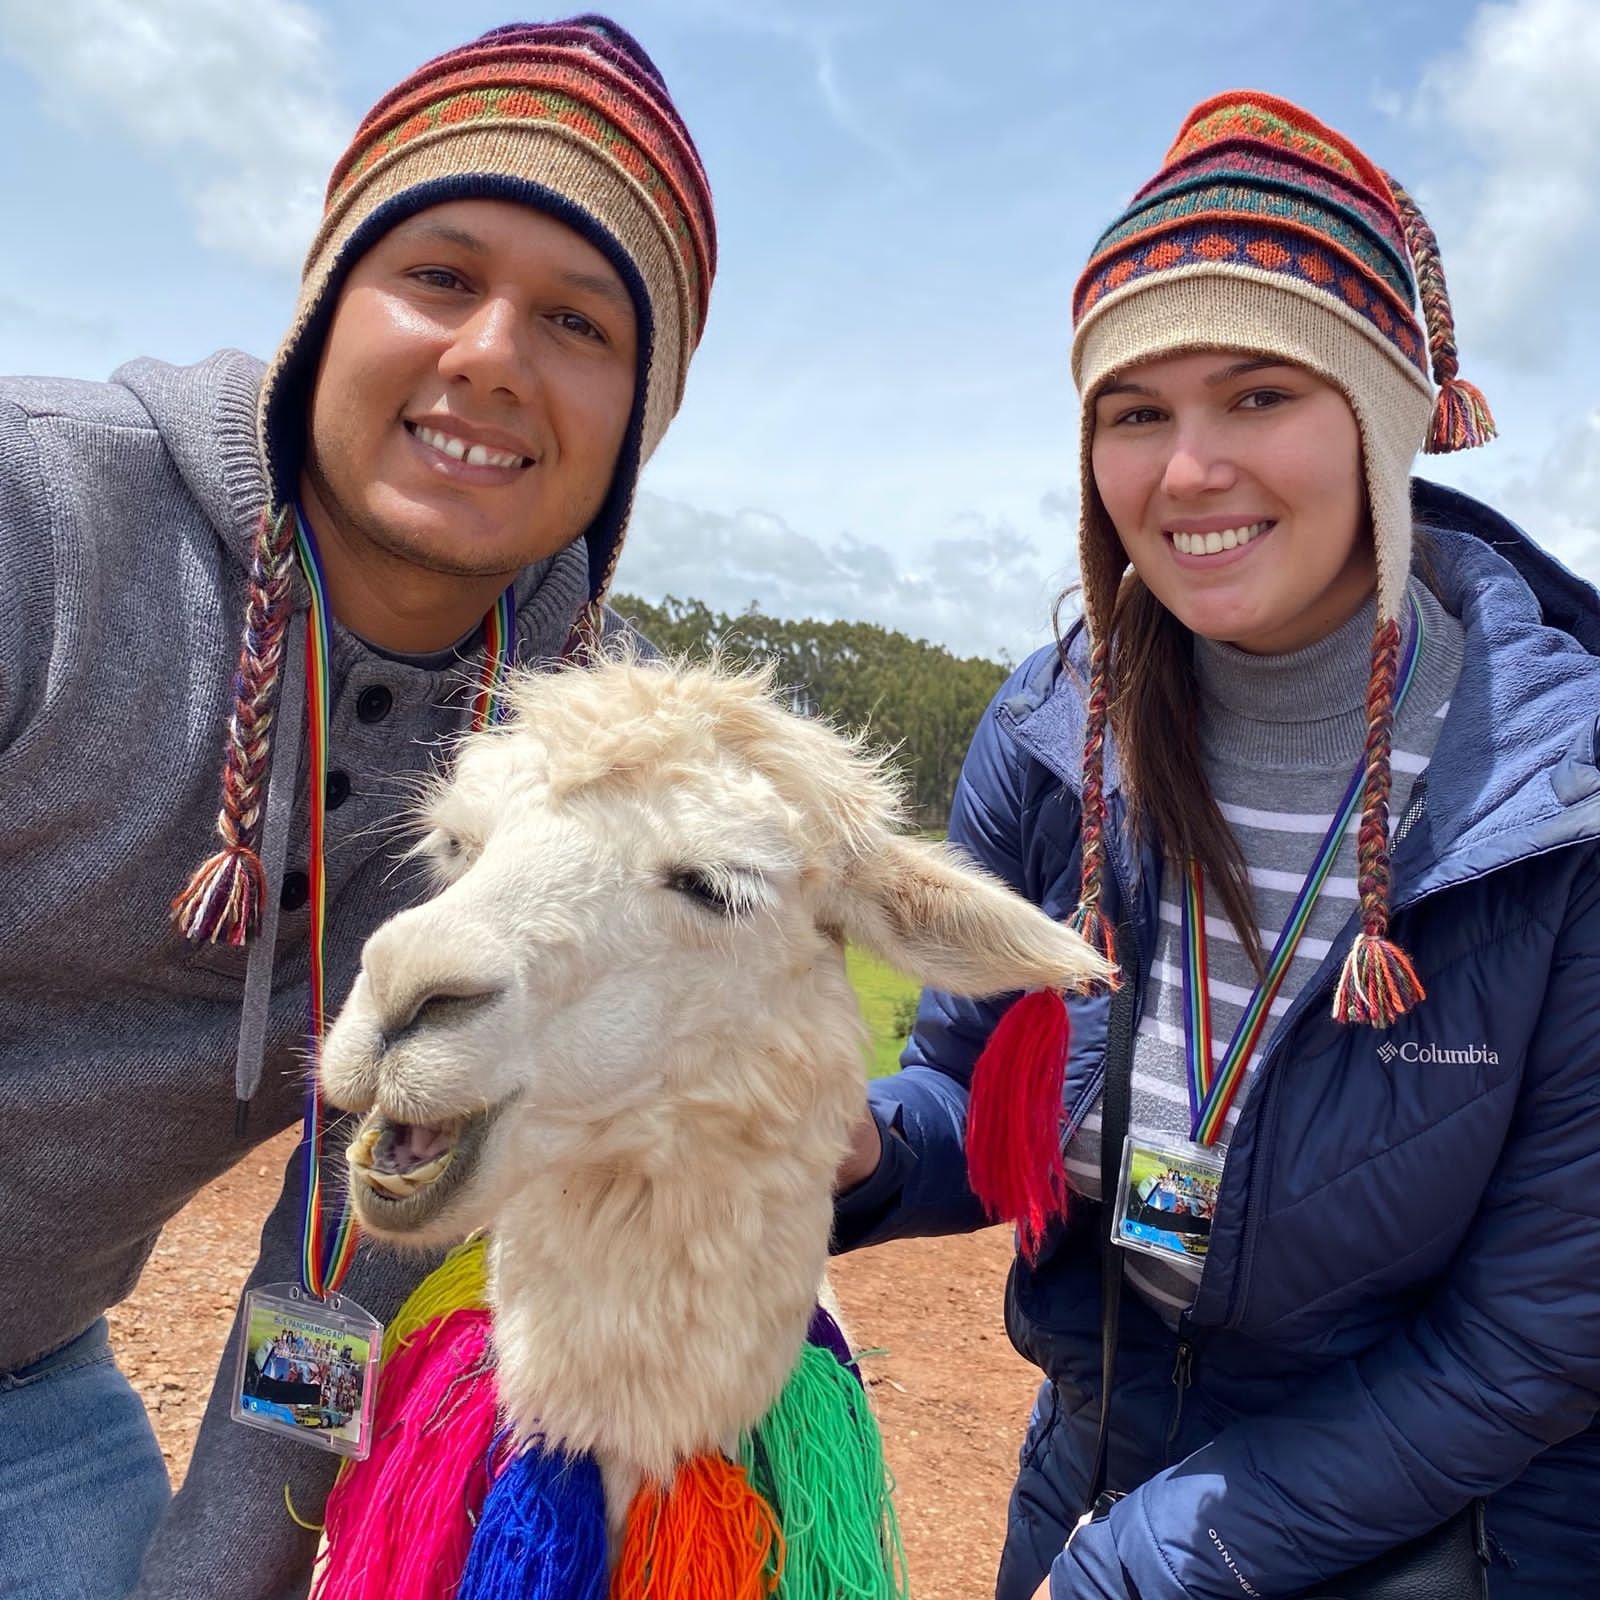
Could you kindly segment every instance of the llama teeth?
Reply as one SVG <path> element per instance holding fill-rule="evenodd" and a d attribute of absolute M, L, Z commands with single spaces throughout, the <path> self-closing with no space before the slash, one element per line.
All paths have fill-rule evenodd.
<path fill-rule="evenodd" d="M 369 1185 L 393 1197 L 403 1199 L 428 1186 L 439 1178 L 451 1163 L 454 1151 L 448 1151 L 417 1167 L 404 1172 L 381 1170 L 358 1157 L 356 1148 L 353 1144 L 350 1154 L 350 1163 L 357 1177 Z"/>
<path fill-rule="evenodd" d="M 414 1183 L 409 1175 L 383 1172 L 373 1168 L 364 1168 L 359 1175 L 368 1185 L 396 1198 L 408 1198 L 418 1186 Z"/>
<path fill-rule="evenodd" d="M 372 1168 L 372 1156 L 381 1132 L 375 1125 L 362 1130 L 352 1141 L 347 1150 L 347 1159 L 350 1165 L 364 1169 Z"/>

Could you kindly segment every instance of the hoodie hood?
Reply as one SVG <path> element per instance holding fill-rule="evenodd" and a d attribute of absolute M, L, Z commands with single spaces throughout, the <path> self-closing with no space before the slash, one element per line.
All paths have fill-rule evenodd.
<path fill-rule="evenodd" d="M 266 497 L 257 427 L 258 394 L 266 368 L 262 362 L 238 350 L 223 350 L 192 366 L 177 366 L 148 357 L 130 361 L 114 371 L 111 382 L 128 390 L 148 414 L 187 488 L 206 514 L 232 559 L 243 569 L 248 569 L 253 538 Z"/>

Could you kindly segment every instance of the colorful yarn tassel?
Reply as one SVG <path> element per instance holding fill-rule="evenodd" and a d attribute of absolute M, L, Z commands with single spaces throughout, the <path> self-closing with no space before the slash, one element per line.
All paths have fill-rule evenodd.
<path fill-rule="evenodd" d="M 574 1456 L 532 1445 L 511 1458 L 488 1494 L 455 1600 L 605 1600 L 608 1562 L 604 1492 L 598 1467 L 590 1457 Z"/>
<path fill-rule="evenodd" d="M 1409 957 L 1385 935 L 1365 931 L 1356 938 L 1342 968 L 1333 1006 L 1333 1018 L 1342 1024 L 1368 1025 L 1387 1029 L 1427 996 Z"/>
<path fill-rule="evenodd" d="M 696 1457 L 680 1468 L 667 1492 L 651 1484 L 640 1489 L 629 1509 L 620 1556 L 612 1580 L 609 1600 L 762 1600 L 776 1591 L 784 1566 L 784 1541 L 771 1506 L 754 1490 L 743 1469 L 716 1455 Z M 478 1600 L 463 1589 L 459 1600 Z"/>
<path fill-rule="evenodd" d="M 246 845 L 236 844 L 213 854 L 195 872 L 189 882 L 171 903 L 171 913 L 183 935 L 192 941 L 241 946 L 258 924 L 265 893 L 265 873 L 258 855 Z"/>
<path fill-rule="evenodd" d="M 784 1565 L 777 1591 L 780 1600 L 905 1600 L 908 1591 L 904 1550 L 892 1502 L 892 1482 L 884 1459 L 881 1436 L 863 1389 L 825 1346 L 808 1345 L 775 1406 L 742 1443 L 741 1459 L 751 1482 L 776 1511 L 784 1533 Z"/>
<path fill-rule="evenodd" d="M 1060 1141 L 1063 1085 L 1070 1030 L 1067 1011 L 1060 992 L 1048 988 L 1027 993 L 1009 1008 L 992 1033 L 976 1065 L 971 1083 L 966 1135 L 968 1172 L 971 1189 L 992 1218 L 1015 1221 L 1024 1257 L 1035 1260 L 1049 1221 L 1066 1214 L 1067 1188 Z"/>
<path fill-rule="evenodd" d="M 1497 436 L 1497 428 L 1485 397 L 1475 385 L 1458 377 L 1452 377 L 1440 384 L 1436 397 L 1430 431 L 1424 446 L 1425 454 L 1451 453 L 1484 445 Z"/>
<path fill-rule="evenodd" d="M 341 1475 L 329 1497 L 326 1522 L 327 1554 L 313 1586 L 312 1600 L 435 1600 L 452 1593 L 474 1541 L 473 1526 L 489 1492 L 489 1462 L 499 1421 L 488 1312 L 462 1309 L 399 1348 L 381 1372 L 373 1451 L 360 1468 Z"/>
<path fill-rule="evenodd" d="M 1098 902 L 1084 902 L 1079 904 L 1068 919 L 1068 927 L 1082 938 L 1114 968 L 1109 987 L 1115 989 L 1120 981 L 1120 975 L 1115 971 L 1116 955 L 1114 931 L 1110 920 L 1100 908 Z"/>

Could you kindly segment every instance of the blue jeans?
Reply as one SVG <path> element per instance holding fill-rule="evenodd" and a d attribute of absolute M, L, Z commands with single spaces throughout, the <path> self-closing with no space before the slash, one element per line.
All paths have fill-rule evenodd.
<path fill-rule="evenodd" d="M 0 1375 L 0 1594 L 8 1600 L 122 1600 L 136 1585 L 143 1555 L 171 1495 L 166 1468 L 142 1402 L 113 1361 L 104 1318 L 77 1339 L 29 1367 Z"/>

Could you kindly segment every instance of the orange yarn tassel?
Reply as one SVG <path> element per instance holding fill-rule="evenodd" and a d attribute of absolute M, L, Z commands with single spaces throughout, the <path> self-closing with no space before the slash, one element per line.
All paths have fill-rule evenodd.
<path fill-rule="evenodd" d="M 773 1509 L 751 1486 L 742 1468 L 720 1457 L 706 1455 L 692 1460 L 679 1469 L 668 1492 L 649 1484 L 639 1490 L 629 1509 L 620 1553 L 612 1577 L 609 1600 L 762 1600 L 776 1592 L 783 1565 L 783 1539 Z"/>
<path fill-rule="evenodd" d="M 1426 992 L 1407 954 L 1381 934 L 1365 932 L 1357 936 L 1344 964 L 1333 1004 L 1333 1018 L 1340 1023 L 1388 1028 L 1426 997 Z"/>
<path fill-rule="evenodd" d="M 1436 397 L 1431 427 L 1424 449 L 1427 454 L 1442 454 L 1482 446 L 1497 436 L 1497 428 L 1485 397 L 1477 387 L 1464 379 L 1453 377 L 1441 384 Z"/>
<path fill-rule="evenodd" d="M 1026 993 L 1008 1009 L 993 1031 L 975 1067 L 969 1093 L 966 1150 L 970 1188 L 992 1218 L 1016 1222 L 1024 1257 L 1035 1261 L 1049 1221 L 1066 1215 L 1067 1191 L 1060 1136 L 1064 1074 L 1070 1036 L 1068 1014 L 1060 992 L 1048 989 Z"/>

